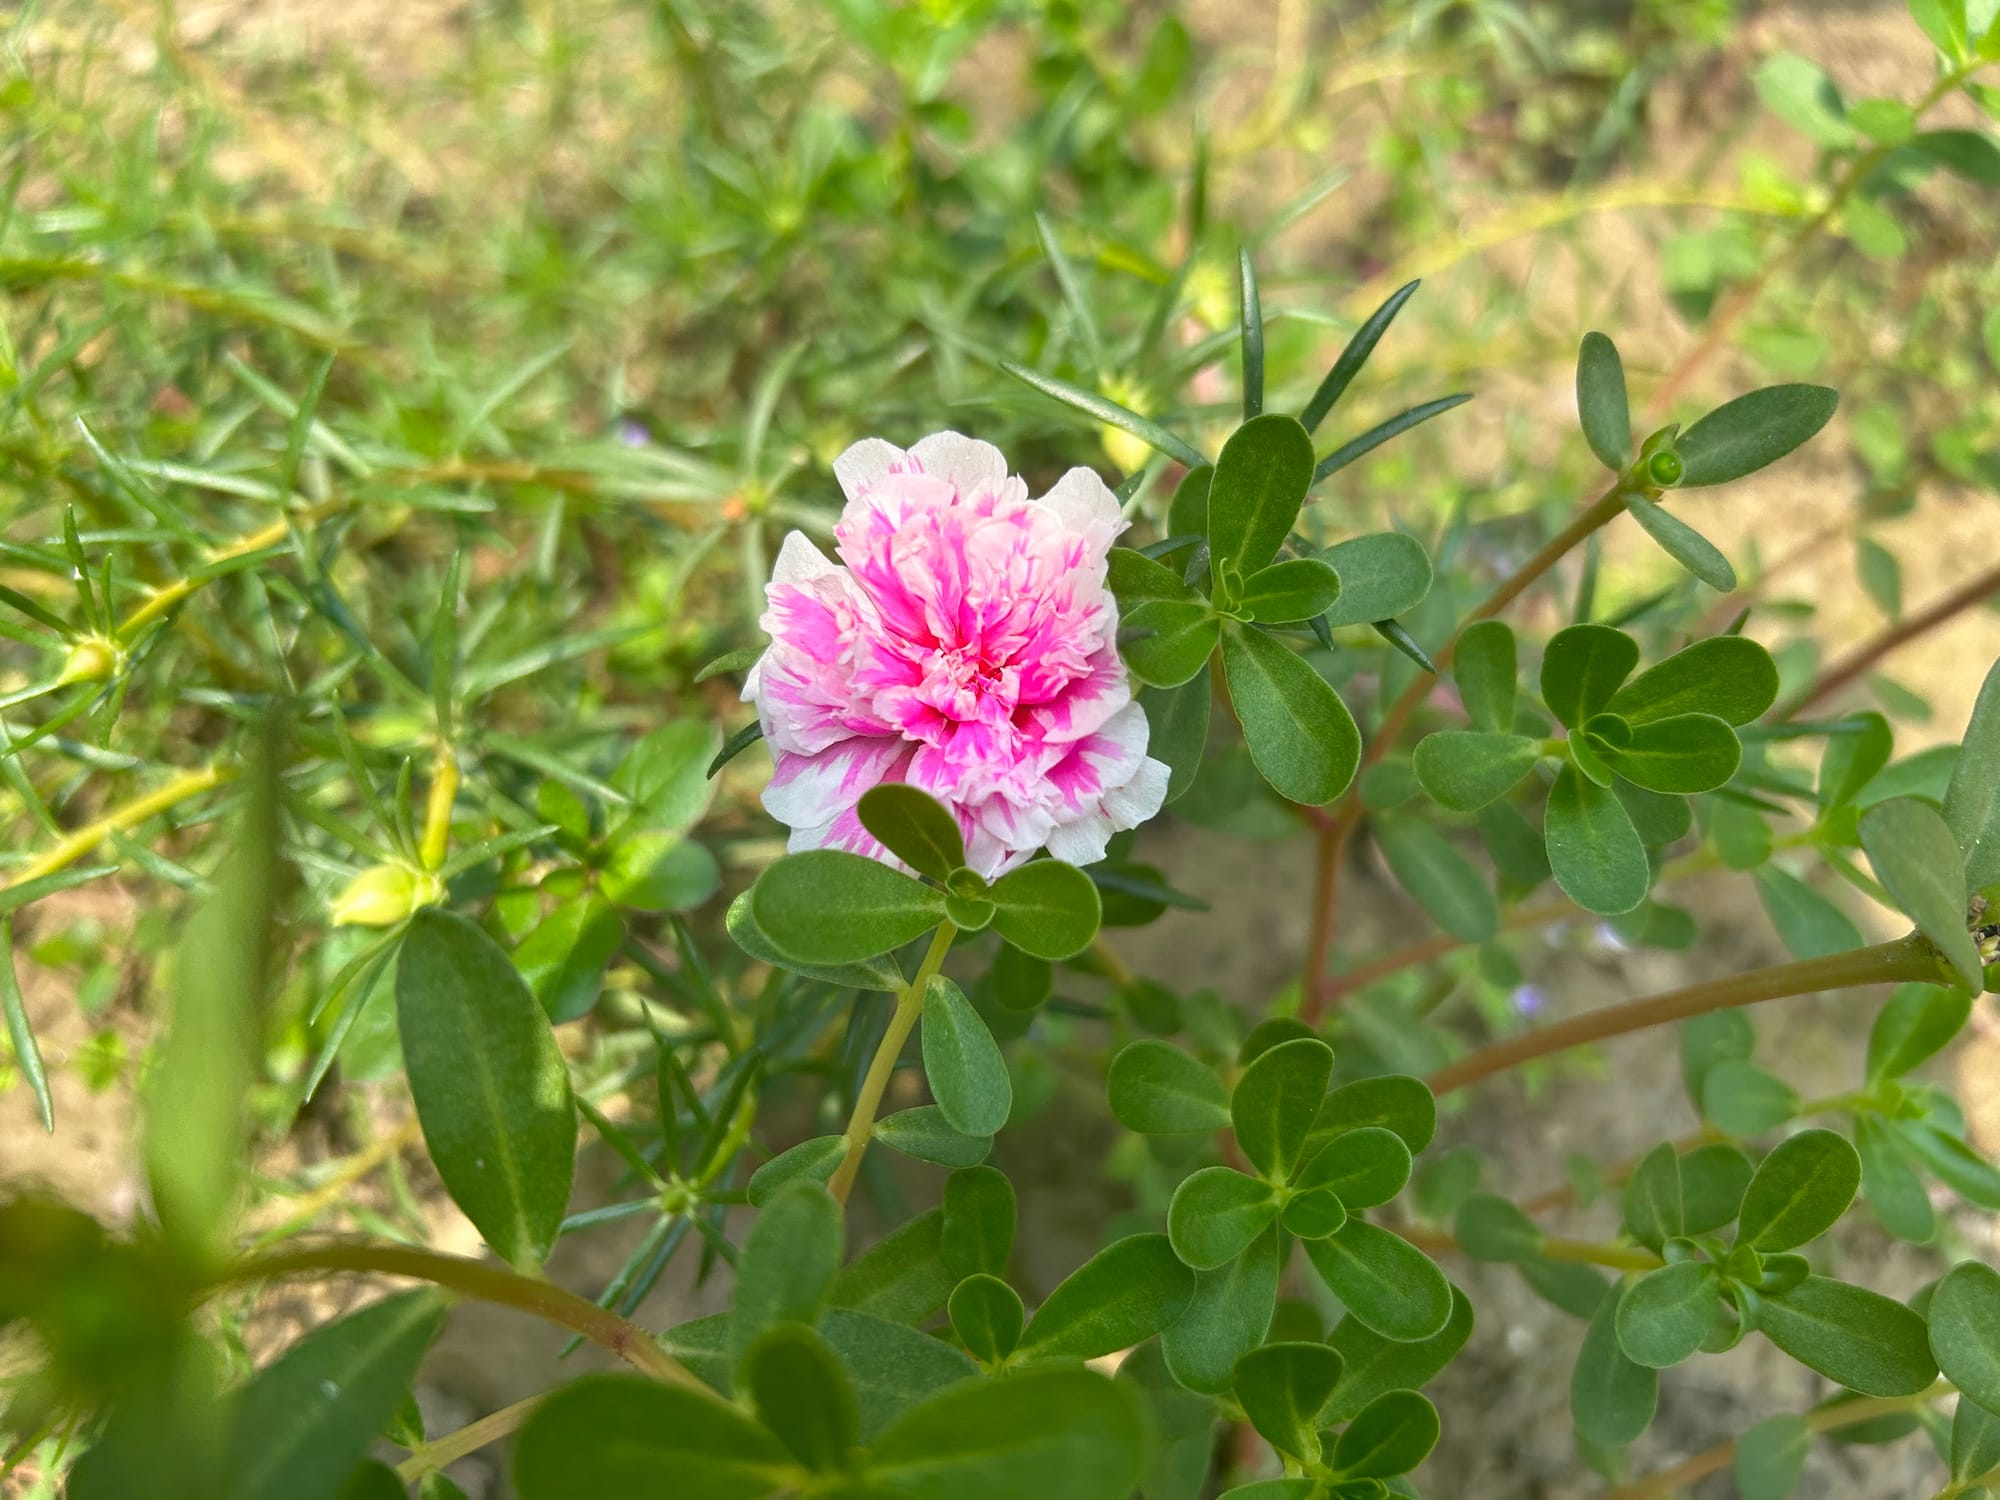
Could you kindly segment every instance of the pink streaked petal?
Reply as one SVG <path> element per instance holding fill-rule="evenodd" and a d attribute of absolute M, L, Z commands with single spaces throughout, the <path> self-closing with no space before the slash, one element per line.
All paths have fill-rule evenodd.
<path fill-rule="evenodd" d="M 914 747 L 897 737 L 854 736 L 813 755 L 776 752 L 774 774 L 761 799 L 765 808 L 774 818 L 796 829 L 824 827 L 852 808 L 864 791 L 886 780 L 900 780 Z"/>
<path fill-rule="evenodd" d="M 826 824 L 811 828 L 798 828 L 793 830 L 787 842 L 788 853 L 798 853 L 815 849 L 836 849 L 901 867 L 901 863 L 862 825 L 856 811 L 850 808 Z"/>
<path fill-rule="evenodd" d="M 846 694 L 828 689 L 828 685 L 814 674 L 798 670 L 791 659 L 775 647 L 762 659 L 757 705 L 764 736 L 774 756 L 783 753 L 811 757 L 868 730 L 869 726 L 855 723 Z"/>
<path fill-rule="evenodd" d="M 1134 776 L 1143 762 L 1149 733 L 1143 710 L 1135 702 L 1113 715 L 1101 730 L 1076 742 L 1069 753 L 1048 769 L 1048 780 L 1071 810 L 1080 810 L 1095 803 L 1110 788 L 1122 786 Z"/>
<path fill-rule="evenodd" d="M 1092 661 L 1088 674 L 1069 681 L 1054 696 L 1036 704 L 1016 719 L 1028 734 L 1046 744 L 1066 744 L 1101 730 L 1109 720 L 1133 702 L 1129 679 L 1114 648 L 1107 648 Z M 1034 699 L 1039 683 L 1029 682 L 1023 684 L 1022 698 Z"/>

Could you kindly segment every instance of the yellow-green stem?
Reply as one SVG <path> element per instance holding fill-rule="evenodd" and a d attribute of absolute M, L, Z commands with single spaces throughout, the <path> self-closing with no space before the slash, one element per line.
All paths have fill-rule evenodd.
<path fill-rule="evenodd" d="M 851 1191 L 863 1157 L 872 1138 L 877 1112 L 903 1047 L 921 1015 L 929 981 L 937 974 L 956 934 L 955 926 L 948 921 L 940 924 L 918 970 L 898 997 L 896 1008 L 861 1085 L 845 1133 L 847 1153 L 828 1184 L 835 1199 L 844 1202 Z"/>
<path fill-rule="evenodd" d="M 425 1281 L 468 1297 L 513 1308 L 561 1325 L 600 1345 L 641 1372 L 664 1381 L 705 1388 L 688 1369 L 663 1351 L 644 1328 L 559 1286 L 481 1261 L 394 1244 L 373 1242 L 338 1242 L 261 1254 L 240 1260 L 218 1274 L 208 1291 L 245 1282 L 299 1274 L 344 1273 L 396 1276 Z"/>
<path fill-rule="evenodd" d="M 282 519 L 210 550 L 204 560 L 209 567 L 273 546 L 287 538 L 292 525 L 312 522 L 336 507 L 323 505 L 309 508 L 288 519 Z M 185 575 L 158 588 L 120 623 L 116 632 L 117 640 L 130 641 L 149 622 L 173 608 L 209 581 L 214 574 L 203 577 Z"/>
<path fill-rule="evenodd" d="M 0 889 L 22 885 L 60 871 L 85 856 L 114 834 L 126 831 L 158 813 L 221 785 L 232 773 L 230 769 L 219 765 L 181 774 L 163 786 L 123 804 L 67 836 L 12 874 Z"/>
<path fill-rule="evenodd" d="M 443 865 L 449 846 L 450 820 L 460 780 L 460 773 L 456 755 L 449 744 L 441 740 L 436 749 L 426 808 L 426 817 L 420 845 L 420 857 L 426 870 L 435 871 Z"/>
<path fill-rule="evenodd" d="M 1665 1263 L 1660 1256 L 1641 1247 L 1602 1242 L 1585 1241 L 1549 1236 L 1540 1241 L 1539 1253 L 1547 1259 L 1596 1265 L 1612 1269 L 1632 1271 L 1646 1271 L 1658 1269 Z"/>
<path fill-rule="evenodd" d="M 412 1450 L 411 1456 L 397 1467 L 397 1477 L 406 1484 L 414 1482 L 519 1429 L 548 1394 L 544 1391 L 501 1409 Z"/>

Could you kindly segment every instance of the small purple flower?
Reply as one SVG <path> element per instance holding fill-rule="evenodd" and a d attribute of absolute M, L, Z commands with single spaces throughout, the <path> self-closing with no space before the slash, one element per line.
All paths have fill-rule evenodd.
<path fill-rule="evenodd" d="M 1514 1010 L 1524 1018 L 1532 1018 L 1545 1008 L 1548 998 L 1546 992 L 1537 985 L 1523 984 L 1514 988 L 1510 997 L 1510 1002 Z"/>
<path fill-rule="evenodd" d="M 617 438 L 622 445 L 633 448 L 640 448 L 650 446 L 653 438 L 645 425 L 630 416 L 620 419 L 617 428 Z"/>

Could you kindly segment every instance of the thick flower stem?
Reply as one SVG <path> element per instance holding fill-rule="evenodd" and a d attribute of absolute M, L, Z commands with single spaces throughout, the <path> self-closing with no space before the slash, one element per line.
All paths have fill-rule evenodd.
<path fill-rule="evenodd" d="M 698 1378 L 660 1348 L 644 1328 L 559 1286 L 480 1261 L 401 1245 L 370 1242 L 336 1242 L 243 1258 L 221 1272 L 209 1289 L 283 1276 L 318 1273 L 350 1273 L 400 1276 L 424 1281 L 478 1300 L 508 1306 L 558 1324 L 600 1345 L 643 1373 L 668 1382 L 699 1386 Z"/>
<path fill-rule="evenodd" d="M 958 930 L 948 921 L 940 924 L 916 973 L 898 997 L 895 1010 L 857 1094 L 845 1133 L 847 1153 L 827 1185 L 837 1201 L 846 1202 L 873 1133 L 877 1112 L 905 1043 L 920 1017 L 930 979 L 937 974 Z"/>
<path fill-rule="evenodd" d="M 1328 970 L 1337 909 L 1339 868 L 1348 842 L 1363 813 L 1358 790 L 1362 773 L 1389 753 L 1409 720 L 1429 698 L 1467 627 L 1500 614 L 1568 553 L 1623 512 L 1623 481 L 1612 485 L 1500 584 L 1463 620 L 1443 647 L 1432 655 L 1439 674 L 1421 673 L 1393 703 L 1364 750 L 1355 780 L 1320 829 L 1317 855 L 1312 924 L 1304 975 L 1302 1020 L 1315 1025 L 1335 996 Z"/>
<path fill-rule="evenodd" d="M 1770 967 L 1603 1008 L 1481 1048 L 1432 1074 L 1427 1081 L 1434 1094 L 1445 1095 L 1526 1063 L 1591 1043 L 1707 1013 L 1791 996 L 1898 981 L 1950 982 L 1942 963 L 1926 940 L 1914 934 L 1903 939 L 1826 957 Z"/>

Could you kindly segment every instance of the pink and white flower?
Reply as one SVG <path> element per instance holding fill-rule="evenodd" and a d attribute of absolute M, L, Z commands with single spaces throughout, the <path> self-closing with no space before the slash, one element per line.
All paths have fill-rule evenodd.
<path fill-rule="evenodd" d="M 878 438 L 853 444 L 833 465 L 848 502 L 835 528 L 837 564 L 796 531 L 787 536 L 775 566 L 761 623 L 773 642 L 746 679 L 743 698 L 754 703 L 776 766 L 763 806 L 791 828 L 790 849 L 839 848 L 891 861 L 855 814 L 858 797 L 878 783 L 903 780 L 929 793 L 957 815 L 971 867 L 990 879 L 1024 862 L 1038 849 L 1079 865 L 1101 859 L 1112 834 L 1150 819 L 1164 802 L 1168 768 L 1147 756 L 1148 726 L 1116 649 L 1117 606 L 1106 584 L 1107 552 L 1126 524 L 1104 482 L 1090 469 L 1073 468 L 1037 501 L 992 445 L 945 431 L 905 452 Z"/>

